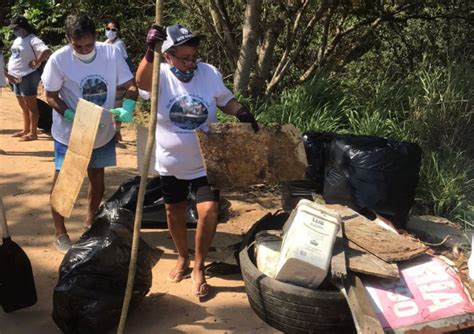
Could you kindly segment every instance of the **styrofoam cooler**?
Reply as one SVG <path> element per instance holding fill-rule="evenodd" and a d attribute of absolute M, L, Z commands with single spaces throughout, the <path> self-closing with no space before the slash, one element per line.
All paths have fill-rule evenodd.
<path fill-rule="evenodd" d="M 277 268 L 276 279 L 282 281 L 309 288 L 317 288 L 326 277 L 332 255 L 332 251 L 337 233 L 341 223 L 340 215 L 336 212 L 324 206 L 302 198 L 293 210 L 283 228 L 284 233 L 279 263 Z"/>
<path fill-rule="evenodd" d="M 264 230 L 257 233 L 255 237 L 255 253 L 257 268 L 269 277 L 274 278 L 276 273 L 277 267 L 279 263 L 281 245 L 282 241 L 282 230 Z"/>

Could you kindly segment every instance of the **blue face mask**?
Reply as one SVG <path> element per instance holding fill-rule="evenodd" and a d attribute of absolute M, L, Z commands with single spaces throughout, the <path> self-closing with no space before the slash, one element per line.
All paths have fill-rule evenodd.
<path fill-rule="evenodd" d="M 180 70 L 173 66 L 173 67 L 170 68 L 171 72 L 175 75 L 177 79 L 183 82 L 188 82 L 193 78 L 194 74 L 194 70 L 185 72 Z"/>

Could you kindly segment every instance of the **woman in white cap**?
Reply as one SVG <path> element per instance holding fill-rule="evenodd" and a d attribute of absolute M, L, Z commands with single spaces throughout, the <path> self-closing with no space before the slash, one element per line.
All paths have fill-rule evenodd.
<path fill-rule="evenodd" d="M 165 29 L 155 26 L 149 31 L 147 37 L 148 49 L 137 70 L 136 78 L 139 89 L 151 92 L 153 50 L 156 43 L 160 43 L 165 63 L 161 64 L 159 95 L 157 110 L 156 149 L 155 168 L 160 175 L 169 229 L 178 253 L 176 266 L 169 274 L 169 280 L 176 283 L 181 281 L 190 264 L 187 244 L 185 216 L 186 208 L 186 199 L 189 192 L 194 193 L 198 214 L 198 221 L 195 238 L 195 253 L 193 269 L 191 273 L 192 282 L 192 292 L 198 297 L 204 297 L 210 291 L 203 270 L 206 257 L 216 230 L 219 198 L 219 191 L 209 184 L 194 132 L 195 129 L 207 130 L 209 124 L 217 121 L 217 108 L 230 115 L 236 116 L 240 121 L 251 123 L 254 130 L 258 132 L 258 125 L 249 110 L 237 102 L 231 91 L 225 87 L 221 74 L 214 66 L 199 61 L 199 44 L 203 36 L 192 34 L 187 28 L 175 23 Z"/>
<path fill-rule="evenodd" d="M 37 129 L 39 117 L 39 112 L 37 104 L 37 89 L 41 75 L 39 69 L 42 63 L 46 61 L 51 54 L 51 52 L 41 39 L 36 36 L 34 29 L 23 16 L 16 16 L 11 22 L 10 27 L 16 37 L 11 48 L 11 54 L 8 64 L 8 72 L 7 79 L 13 85 L 13 89 L 23 113 L 23 130 L 15 133 L 12 137 L 19 137 L 21 141 L 29 141 L 37 139 Z"/>

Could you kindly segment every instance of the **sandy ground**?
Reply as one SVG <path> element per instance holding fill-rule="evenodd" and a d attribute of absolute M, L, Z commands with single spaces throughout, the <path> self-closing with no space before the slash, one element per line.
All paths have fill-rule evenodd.
<path fill-rule="evenodd" d="M 0 334 L 41 333 L 60 333 L 51 318 L 53 290 L 58 278 L 58 269 L 63 256 L 52 247 L 53 229 L 50 215 L 49 194 L 54 169 L 53 142 L 47 134 L 40 134 L 39 140 L 30 142 L 19 142 L 17 138 L 12 138 L 11 134 L 21 129 L 22 120 L 20 109 L 13 94 L 5 88 L 0 97 L 0 194 L 3 198 L 12 237 L 27 253 L 32 263 L 38 295 L 38 302 L 35 306 L 9 314 L 0 311 Z M 275 329 L 265 324 L 250 308 L 244 288 L 244 284 L 239 274 L 207 279 L 213 287 L 207 299 L 200 302 L 191 292 L 191 281 L 187 279 L 178 284 L 168 283 L 165 278 L 173 266 L 176 255 L 173 250 L 172 242 L 166 229 L 148 229 L 142 231 L 143 237 L 151 244 L 166 251 L 153 270 L 153 284 L 150 292 L 136 311 L 128 319 L 126 331 L 132 333 L 277 333 Z M 228 194 L 224 196 L 230 203 L 230 209 L 220 223 L 213 246 L 222 247 L 239 241 L 241 235 L 257 220 L 268 212 L 279 208 L 278 196 L 264 196 L 250 192 L 246 194 Z M 117 148 L 118 166 L 106 170 L 106 193 L 104 198 L 108 198 L 122 182 L 137 174 L 135 132 L 130 128 L 124 130 L 124 145 Z M 73 242 L 81 235 L 86 214 L 86 182 L 82 188 L 71 218 L 67 220 L 67 227 Z M 193 240 L 194 230 L 189 230 L 189 239 Z"/>

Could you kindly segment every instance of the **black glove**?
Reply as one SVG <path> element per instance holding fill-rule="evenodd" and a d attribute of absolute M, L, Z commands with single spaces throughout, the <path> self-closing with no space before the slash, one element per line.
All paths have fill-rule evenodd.
<path fill-rule="evenodd" d="M 249 123 L 251 123 L 251 125 L 255 133 L 257 133 L 259 129 L 259 126 L 256 121 L 254 117 L 250 112 L 245 106 L 243 106 L 237 111 L 236 116 L 240 122 Z"/>
<path fill-rule="evenodd" d="M 146 42 L 148 46 L 148 47 L 147 51 L 145 55 L 145 59 L 149 62 L 152 63 L 154 59 L 154 50 L 155 46 L 157 43 L 161 43 L 167 39 L 166 30 L 161 26 L 154 24 L 149 30 L 147 33 Z"/>

